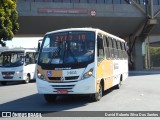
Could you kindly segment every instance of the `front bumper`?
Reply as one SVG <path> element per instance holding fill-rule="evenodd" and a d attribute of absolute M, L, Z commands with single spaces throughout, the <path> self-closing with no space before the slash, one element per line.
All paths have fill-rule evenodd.
<path fill-rule="evenodd" d="M 84 80 L 79 80 L 75 82 L 76 81 L 72 82 L 68 82 L 54 83 L 43 80 L 41 80 L 38 78 L 36 78 L 36 82 L 39 95 L 40 94 L 60 94 L 56 91 L 61 90 L 66 90 L 69 92 L 66 94 L 91 94 L 96 92 L 96 89 L 95 78 L 91 76 L 91 77 Z"/>

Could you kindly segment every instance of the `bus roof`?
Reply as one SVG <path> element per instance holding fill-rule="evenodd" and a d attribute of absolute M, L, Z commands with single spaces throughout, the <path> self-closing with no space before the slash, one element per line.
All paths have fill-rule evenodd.
<path fill-rule="evenodd" d="M 110 37 L 115 39 L 118 40 L 125 42 L 123 39 L 114 35 L 109 33 L 97 28 L 85 27 L 83 28 L 70 28 L 57 30 L 45 33 L 47 34 L 45 35 L 59 32 L 72 31 L 93 31 L 93 32 L 105 34 L 106 36 L 110 36 Z"/>

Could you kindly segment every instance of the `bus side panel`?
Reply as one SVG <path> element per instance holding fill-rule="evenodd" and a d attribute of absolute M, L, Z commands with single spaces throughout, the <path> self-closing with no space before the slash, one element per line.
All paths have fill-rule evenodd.
<path fill-rule="evenodd" d="M 127 79 L 128 75 L 128 60 L 126 60 L 125 59 L 124 64 L 125 67 L 122 66 L 124 70 L 123 73 L 124 71 L 123 76 L 123 80 Z"/>
<path fill-rule="evenodd" d="M 128 64 L 127 60 L 115 60 L 113 61 L 114 69 L 113 67 L 114 71 L 113 74 L 114 78 L 113 82 L 113 86 L 119 84 L 121 78 L 122 76 L 122 81 L 126 79 L 128 76 Z"/>
<path fill-rule="evenodd" d="M 98 64 L 97 69 L 97 73 L 96 71 L 97 75 L 96 74 L 97 78 L 97 92 L 99 87 L 100 81 L 101 80 L 103 79 L 104 81 L 104 90 L 111 88 L 113 85 L 113 64 L 112 60 L 106 60 L 106 59 L 102 61 Z"/>
<path fill-rule="evenodd" d="M 26 79 L 28 73 L 29 75 L 30 73 L 30 79 L 35 79 L 36 77 L 36 70 L 35 72 L 36 68 L 36 64 L 29 64 L 25 66 L 24 67 L 24 75 L 25 73 L 24 79 Z"/>

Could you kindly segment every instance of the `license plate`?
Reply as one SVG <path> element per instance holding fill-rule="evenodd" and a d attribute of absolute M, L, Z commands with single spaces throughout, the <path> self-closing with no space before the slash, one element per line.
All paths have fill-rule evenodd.
<path fill-rule="evenodd" d="M 6 74 L 5 77 L 10 77 L 10 75 Z"/>
<path fill-rule="evenodd" d="M 57 90 L 57 94 L 68 94 L 68 90 Z"/>

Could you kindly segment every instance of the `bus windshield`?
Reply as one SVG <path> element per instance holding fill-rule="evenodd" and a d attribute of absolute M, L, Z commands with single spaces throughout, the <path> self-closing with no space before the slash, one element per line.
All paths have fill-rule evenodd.
<path fill-rule="evenodd" d="M 44 38 L 39 57 L 39 63 L 54 64 L 67 64 L 78 63 L 87 62 L 91 62 L 94 60 L 95 44 L 95 34 L 94 32 L 80 31 L 69 31 L 65 32 L 60 32 L 46 35 Z"/>
<path fill-rule="evenodd" d="M 17 67 L 23 65 L 24 61 L 24 52 L 20 51 L 8 51 L 6 52 L 2 52 L 0 56 L 1 61 L 0 62 L 0 67 Z"/>

